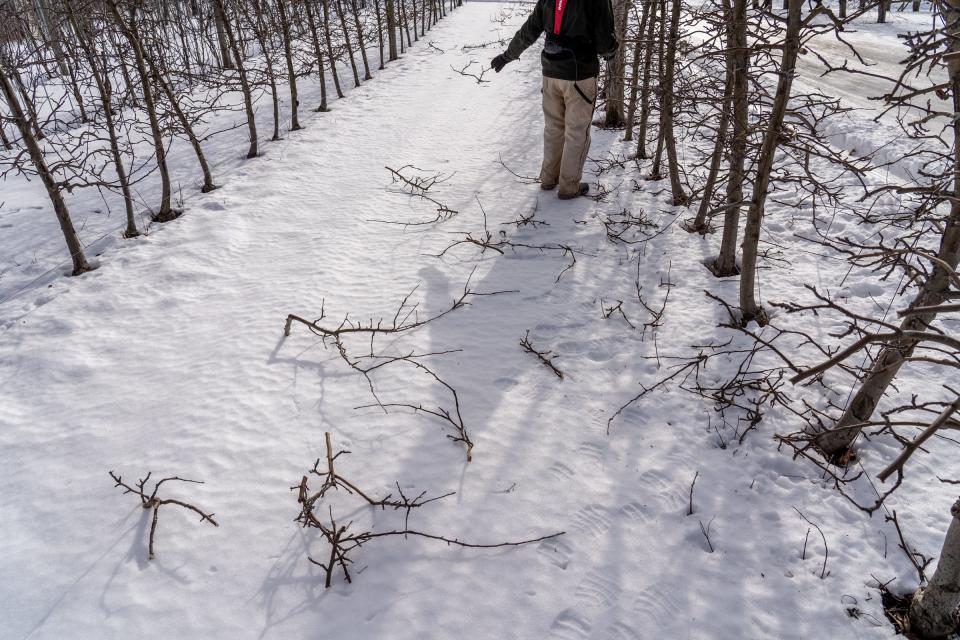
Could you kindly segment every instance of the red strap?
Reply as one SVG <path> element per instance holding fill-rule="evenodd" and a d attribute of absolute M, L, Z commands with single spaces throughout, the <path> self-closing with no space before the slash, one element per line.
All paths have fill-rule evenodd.
<path fill-rule="evenodd" d="M 554 26 L 554 34 L 559 36 L 560 32 L 563 15 L 569 0 L 556 0 Z"/>

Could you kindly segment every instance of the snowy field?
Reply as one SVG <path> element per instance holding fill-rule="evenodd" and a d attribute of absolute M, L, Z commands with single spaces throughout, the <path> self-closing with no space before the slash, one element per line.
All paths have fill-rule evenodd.
<path fill-rule="evenodd" d="M 719 237 L 687 234 L 678 224 L 691 212 L 666 206 L 667 195 L 626 168 L 591 179 L 611 192 L 605 201 L 562 201 L 511 174 L 536 175 L 541 154 L 540 61 L 533 50 L 483 84 L 455 72 L 473 60 L 485 66 L 499 48 L 461 49 L 511 35 L 522 14 L 501 25 L 499 4 L 471 2 L 456 10 L 401 59 L 321 115 L 304 110 L 305 129 L 263 146 L 263 157 L 242 162 L 242 131 L 213 139 L 219 190 L 199 195 L 188 147 L 173 148 L 186 214 L 134 240 L 122 240 L 118 201 L 111 217 L 96 193 L 77 194 L 68 202 L 100 269 L 67 279 L 55 220 L 37 182 L 2 184 L 0 243 L 0 638 L 610 639 L 858 639 L 894 637 L 880 602 L 877 580 L 906 591 L 918 580 L 882 511 L 869 518 L 820 480 L 816 469 L 777 450 L 773 435 L 798 429 L 787 413 L 774 411 L 741 443 L 705 402 L 679 390 L 659 391 L 607 422 L 643 385 L 651 386 L 696 345 L 729 340 L 724 310 L 704 296 L 704 289 L 734 300 L 736 280 L 717 281 L 702 264 L 717 251 Z M 475 445 L 470 463 L 441 420 L 402 409 L 361 408 L 374 402 L 365 379 L 345 365 L 334 347 L 297 324 L 283 337 L 285 316 L 389 320 L 409 292 L 421 319 L 448 310 L 468 281 L 471 292 L 490 293 L 413 332 L 378 339 L 377 350 L 391 354 L 450 352 L 429 357 L 429 366 L 457 391 L 464 422 Z M 457 548 L 415 537 L 374 540 L 355 553 L 352 584 L 337 576 L 330 590 L 308 555 L 325 561 L 328 550 L 319 535 L 298 525 L 296 484 L 326 452 L 323 433 L 352 454 L 337 459 L 338 471 L 368 493 L 457 494 L 411 512 L 410 528 L 475 543 L 515 541 L 566 532 L 544 543 L 488 550 Z M 764 299 L 800 299 L 808 282 L 883 307 L 897 283 L 882 283 L 802 240 L 805 212 L 772 209 L 766 239 L 783 247 L 784 260 L 766 260 L 760 280 Z M 936 556 L 955 492 L 934 478 L 957 469 L 946 449 L 914 459 L 910 479 L 892 501 L 915 549 Z M 172 484 L 164 492 L 216 514 L 217 529 L 171 505 L 160 512 L 155 560 L 146 560 L 150 513 L 112 484 L 110 469 L 131 483 L 146 473 L 203 480 L 204 485 Z M 451 408 L 448 391 L 402 363 L 374 374 L 382 401 Z M 403 226 L 434 217 L 434 205 L 402 193 L 386 168 L 408 165 L 447 177 L 429 195 L 459 213 L 440 224 Z M 648 241 L 627 247 L 609 242 L 602 219 L 628 208 L 660 226 Z M 403 513 L 370 509 L 339 495 L 337 517 L 358 530 L 403 528 Z M 920 18 L 894 12 L 887 27 L 864 26 L 863 41 L 885 40 L 870 52 L 889 66 L 901 58 L 894 34 Z M 568 246 L 574 251 L 486 251 L 458 241 L 485 228 L 518 244 Z M 859 112 L 837 144 L 881 144 L 897 135 Z M 594 131 L 593 159 L 633 153 L 619 131 Z M 535 347 L 555 353 L 562 380 L 518 345 L 527 333 Z M 661 327 L 643 328 L 650 315 L 637 302 L 637 285 L 654 308 L 669 294 Z M 857 85 L 852 106 L 867 108 L 871 87 Z M 863 465 L 889 458 L 892 450 L 866 450 Z M 809 63 L 800 80 L 816 84 L 816 65 Z M 303 105 L 316 103 L 317 88 L 306 86 Z M 833 77 L 825 89 L 843 92 L 842 79 Z M 359 356 L 367 347 L 362 339 L 349 343 Z M 823 530 L 825 543 L 797 511 Z M 687 516 L 695 473 L 694 514 Z M 855 223 L 838 219 L 837 234 Z M 623 313 L 604 313 L 621 300 Z"/>

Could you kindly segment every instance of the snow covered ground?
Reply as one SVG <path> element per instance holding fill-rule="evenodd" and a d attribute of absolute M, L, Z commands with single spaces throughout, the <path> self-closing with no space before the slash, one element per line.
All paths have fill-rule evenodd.
<path fill-rule="evenodd" d="M 184 186 L 186 215 L 134 241 L 119 240 L 120 219 L 95 214 L 93 194 L 72 201 L 75 216 L 88 216 L 87 242 L 103 234 L 99 269 L 76 279 L 58 276 L 53 216 L 35 185 L 3 184 L 0 242 L 6 267 L 0 310 L 0 638 L 371 638 L 408 639 L 889 638 L 895 634 L 883 616 L 876 579 L 907 589 L 917 581 L 889 523 L 863 514 L 819 480 L 815 470 L 777 450 L 771 434 L 795 430 L 786 414 L 774 411 L 740 446 L 706 404 L 679 390 L 654 394 L 619 417 L 607 433 L 609 417 L 643 385 L 652 385 L 697 344 L 728 339 L 723 312 L 702 291 L 734 298 L 736 281 L 716 281 L 703 266 L 720 239 L 687 235 L 655 184 L 633 188 L 631 171 L 612 171 L 598 178 L 611 193 L 605 202 L 563 202 L 510 174 L 536 175 L 540 156 L 539 61 L 533 50 L 481 84 L 454 71 L 474 60 L 484 65 L 499 49 L 461 50 L 511 34 L 521 14 L 500 25 L 501 5 L 469 2 L 436 27 L 419 46 L 325 113 L 302 118 L 306 128 L 264 148 L 264 157 L 242 163 L 228 140 L 217 147 L 220 189 L 204 196 Z M 458 350 L 427 361 L 459 394 L 463 418 L 475 445 L 471 463 L 438 420 L 402 410 L 356 409 L 373 401 L 366 382 L 302 325 L 283 338 L 286 315 L 389 319 L 410 290 L 422 318 L 448 309 L 468 281 L 476 293 L 500 291 L 408 334 L 378 340 L 377 349 L 394 355 Z M 412 538 L 377 539 L 355 553 L 354 581 L 324 589 L 322 571 L 306 559 L 328 553 L 319 536 L 298 526 L 295 485 L 324 453 L 324 431 L 351 455 L 337 459 L 340 472 L 369 493 L 457 493 L 411 513 L 410 527 L 471 542 L 496 543 L 566 532 L 556 539 L 525 547 L 475 551 Z M 806 282 L 866 300 L 891 294 L 835 256 L 814 259 L 793 233 L 804 212 L 772 211 L 769 232 L 793 263 L 766 262 L 762 291 L 781 300 L 801 296 Z M 914 463 L 912 479 L 893 502 L 917 550 L 936 555 L 953 496 L 932 474 L 957 464 L 937 448 Z M 165 492 L 216 514 L 217 529 L 172 506 L 160 511 L 156 559 L 147 561 L 148 512 L 113 486 L 108 469 L 132 481 L 146 473 L 203 480 L 205 485 L 171 484 Z M 382 401 L 451 407 L 446 389 L 402 364 L 376 374 Z M 429 195 L 460 213 L 439 225 L 402 226 L 434 217 L 433 205 L 399 192 L 385 166 L 450 174 Z M 601 219 L 624 209 L 644 214 L 664 232 L 632 248 L 610 243 Z M 498 253 L 467 244 L 442 250 L 485 226 L 494 236 L 529 245 L 568 244 L 577 258 L 531 249 Z M 361 508 L 339 496 L 337 519 L 380 530 L 401 527 L 404 514 Z M 594 131 L 593 158 L 631 152 L 620 132 Z M 670 293 L 662 328 L 643 330 L 650 318 L 636 300 L 636 278 L 651 306 Z M 562 381 L 518 345 L 528 331 L 534 346 L 554 351 Z M 824 579 L 824 544 L 806 523 L 797 510 L 822 528 L 829 548 Z M 698 472 L 692 517 L 687 515 L 690 483 Z M 192 176 L 184 151 L 177 171 Z M 511 223 L 530 214 L 543 225 Z M 604 312 L 622 300 L 624 315 Z M 700 526 L 710 528 L 711 553 Z"/>

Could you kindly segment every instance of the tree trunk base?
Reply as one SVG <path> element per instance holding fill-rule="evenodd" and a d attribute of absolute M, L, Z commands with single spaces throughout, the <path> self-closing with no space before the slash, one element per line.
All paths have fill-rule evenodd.
<path fill-rule="evenodd" d="M 80 265 L 76 265 L 71 272 L 71 277 L 79 276 L 85 273 L 93 271 L 98 267 L 90 264 L 85 261 Z"/>
<path fill-rule="evenodd" d="M 731 267 L 721 265 L 719 260 L 715 259 L 706 262 L 705 265 L 708 269 L 715 277 L 720 278 L 732 277 L 741 275 L 739 266 L 734 263 Z"/>
<path fill-rule="evenodd" d="M 698 233 L 702 235 L 706 235 L 715 232 L 715 228 L 707 222 L 700 224 L 696 224 L 694 220 L 687 220 L 682 224 L 682 228 L 689 233 Z"/>
<path fill-rule="evenodd" d="M 746 327 L 751 322 L 756 322 L 761 327 L 766 326 L 769 322 L 769 317 L 765 310 L 759 307 L 751 313 L 743 313 L 740 322 L 741 326 Z"/>
<path fill-rule="evenodd" d="M 845 468 L 858 460 L 858 455 L 855 449 L 851 446 L 835 451 L 829 451 L 819 445 L 816 439 L 814 439 L 813 448 L 822 455 L 825 460 L 830 464 L 841 468 Z"/>
<path fill-rule="evenodd" d="M 183 213 L 183 211 L 178 209 L 172 209 L 166 213 L 159 213 L 151 217 L 151 222 L 161 223 L 165 223 L 173 221 L 180 217 Z"/>
<path fill-rule="evenodd" d="M 925 640 L 943 640 L 960 631 L 960 617 L 955 609 L 950 615 L 942 611 L 931 612 L 930 610 L 942 609 L 938 606 L 925 607 L 926 611 L 922 615 L 919 613 L 924 606 L 925 589 L 921 588 L 915 593 L 910 605 L 910 630 L 913 636 Z"/>
<path fill-rule="evenodd" d="M 916 597 L 916 593 L 909 593 L 902 595 L 894 593 L 885 587 L 881 586 L 881 595 L 885 617 L 892 623 L 897 633 L 902 635 L 909 640 L 946 640 L 950 634 L 939 636 L 923 636 L 919 630 L 910 622 L 910 610 Z M 956 626 L 956 621 L 952 634 L 960 633 L 960 626 Z"/>

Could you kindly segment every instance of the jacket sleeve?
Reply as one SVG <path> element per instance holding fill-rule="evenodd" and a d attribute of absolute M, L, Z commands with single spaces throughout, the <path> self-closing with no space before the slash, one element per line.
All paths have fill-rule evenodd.
<path fill-rule="evenodd" d="M 620 45 L 615 34 L 615 24 L 611 0 L 600 0 L 591 3 L 595 8 L 595 14 L 592 21 L 594 30 L 593 37 L 597 54 L 605 59 L 610 59 L 617 51 Z"/>
<path fill-rule="evenodd" d="M 542 5 L 545 0 L 540 0 L 529 17 L 515 35 L 511 41 L 505 53 L 510 60 L 514 60 L 518 59 L 522 52 L 536 42 L 544 30 L 543 11 Z"/>

